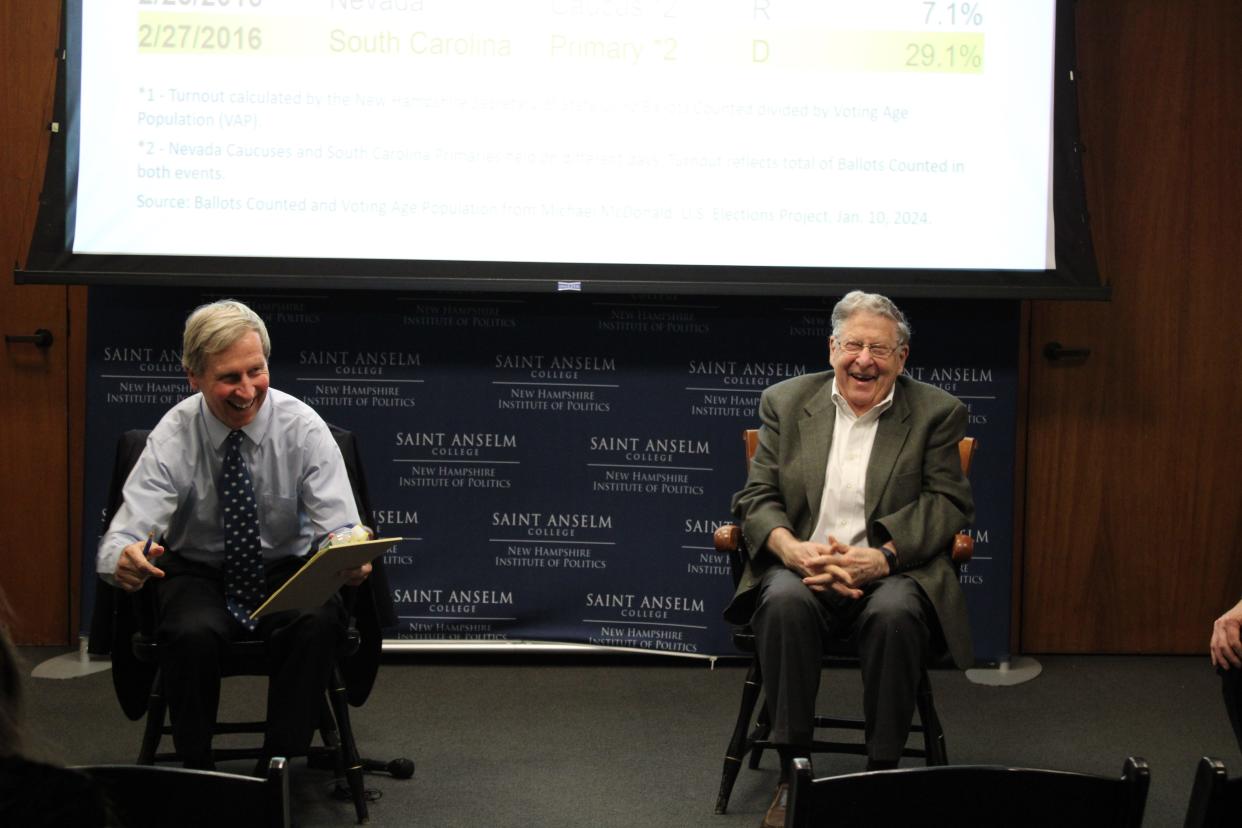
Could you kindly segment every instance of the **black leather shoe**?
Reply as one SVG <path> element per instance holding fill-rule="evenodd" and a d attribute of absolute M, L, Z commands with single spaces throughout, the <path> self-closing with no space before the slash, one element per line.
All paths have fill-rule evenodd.
<path fill-rule="evenodd" d="M 764 817 L 761 828 L 785 828 L 789 788 L 788 783 L 779 783 L 775 795 Z"/>

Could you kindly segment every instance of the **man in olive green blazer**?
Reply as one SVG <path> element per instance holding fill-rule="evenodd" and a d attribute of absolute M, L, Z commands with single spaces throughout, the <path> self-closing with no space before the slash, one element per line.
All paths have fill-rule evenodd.
<path fill-rule="evenodd" d="M 958 447 L 967 423 L 966 406 L 946 392 L 901 374 L 909 349 L 909 328 L 900 310 L 886 297 L 854 291 L 834 307 L 830 359 L 834 370 L 792 378 L 766 389 L 760 401 L 761 432 L 746 485 L 734 498 L 733 511 L 743 530 L 749 560 L 725 618 L 754 626 L 774 741 L 781 753 L 783 779 L 789 762 L 809 747 L 824 638 L 846 634 L 857 637 L 862 668 L 869 768 L 895 767 L 909 732 L 921 670 L 933 649 L 946 645 L 958 667 L 969 667 L 973 654 L 964 599 L 948 554 L 953 536 L 973 519 L 972 493 L 961 469 Z M 783 789 L 779 789 L 764 825 L 783 820 Z"/>

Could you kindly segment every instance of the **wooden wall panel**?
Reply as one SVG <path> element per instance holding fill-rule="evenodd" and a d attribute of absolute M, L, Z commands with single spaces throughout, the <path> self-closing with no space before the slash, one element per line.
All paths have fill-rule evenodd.
<path fill-rule="evenodd" d="M 67 416 L 70 353 L 73 347 L 82 348 L 81 337 L 71 337 L 67 301 L 71 289 L 47 286 L 14 286 L 11 276 L 11 265 L 24 259 L 34 221 L 38 193 L 41 188 L 53 98 L 60 3 L 4 3 L 0 10 L 0 58 L 4 67 L 0 93 L 0 333 L 31 334 L 40 327 L 52 332 L 55 342 L 46 350 L 22 343 L 4 343 L 0 359 L 0 522 L 5 540 L 0 581 L 15 610 L 14 636 L 20 643 L 63 644 L 72 638 L 77 593 L 70 516 L 72 504 Z"/>
<path fill-rule="evenodd" d="M 1122 652 L 1205 653 L 1211 621 L 1242 594 L 1242 443 L 1238 436 L 1242 394 L 1232 348 L 1242 305 L 1242 109 L 1242 4 L 1227 0 L 1187 4 L 1173 0 L 1083 0 L 1078 4 L 1080 101 L 1090 204 L 1098 259 L 1114 295 L 1109 303 L 1035 302 L 1031 307 L 1027 475 L 1020 648 L 1024 652 Z M 1045 342 L 1090 347 L 1091 357 L 1077 364 L 1048 363 L 1040 353 Z"/>

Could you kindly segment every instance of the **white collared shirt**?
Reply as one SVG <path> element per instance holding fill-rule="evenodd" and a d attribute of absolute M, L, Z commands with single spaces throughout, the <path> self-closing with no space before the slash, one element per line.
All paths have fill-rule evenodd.
<path fill-rule="evenodd" d="M 892 404 L 896 388 L 895 383 L 886 398 L 861 415 L 856 415 L 845 398 L 840 394 L 834 377 L 832 399 L 836 409 L 833 435 L 825 473 L 825 482 L 816 524 L 810 540 L 817 543 L 827 543 L 830 535 L 838 541 L 851 546 L 866 545 L 865 483 L 869 460 L 877 431 L 879 418 Z"/>

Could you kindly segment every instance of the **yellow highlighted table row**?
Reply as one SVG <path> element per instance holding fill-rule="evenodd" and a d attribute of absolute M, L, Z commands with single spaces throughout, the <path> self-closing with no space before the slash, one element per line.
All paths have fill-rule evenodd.
<path fill-rule="evenodd" d="M 845 31 L 823 27 L 785 29 L 700 31 L 682 36 L 640 37 L 602 33 L 597 37 L 578 35 L 571 42 L 576 48 L 562 47 L 567 37 L 563 32 L 527 32 L 511 40 L 503 34 L 479 31 L 436 32 L 387 28 L 334 26 L 329 22 L 282 16 L 151 13 L 138 14 L 137 45 L 140 54 L 254 54 L 274 57 L 347 55 L 430 56 L 445 58 L 493 58 L 634 64 L 652 62 L 666 66 L 772 67 L 819 71 L 983 74 L 985 34 L 981 32 L 944 32 L 863 30 Z"/>

